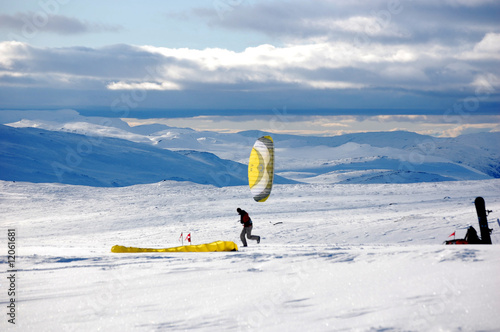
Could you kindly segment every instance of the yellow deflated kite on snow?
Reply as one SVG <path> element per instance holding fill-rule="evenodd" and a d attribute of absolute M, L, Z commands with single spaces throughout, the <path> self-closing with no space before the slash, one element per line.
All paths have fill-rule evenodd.
<path fill-rule="evenodd" d="M 274 174 L 274 146 L 272 138 L 269 136 L 263 136 L 256 141 L 252 149 L 250 156 L 248 168 L 248 174 L 249 184 L 254 200 L 258 202 L 263 202 L 267 200 L 270 195 L 272 187 Z"/>
<path fill-rule="evenodd" d="M 234 242 L 230 241 L 217 241 L 210 243 L 206 244 L 194 245 L 190 245 L 168 248 L 157 249 L 151 248 L 146 248 L 128 247 L 116 245 L 111 248 L 111 251 L 115 253 L 126 253 L 149 252 L 208 252 L 231 251 L 238 251 L 238 247 Z"/>

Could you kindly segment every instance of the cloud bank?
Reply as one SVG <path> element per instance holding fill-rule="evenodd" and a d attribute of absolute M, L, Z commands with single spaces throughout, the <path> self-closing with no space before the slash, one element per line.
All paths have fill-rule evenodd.
<path fill-rule="evenodd" d="M 71 35 L 88 33 L 117 32 L 123 29 L 121 26 L 96 23 L 85 21 L 72 17 L 39 11 L 35 12 L 18 13 L 13 15 L 4 14 L 0 14 L 0 29 L 6 29 L 14 31 L 19 31 L 26 37 L 32 37 L 40 31 L 62 35 Z"/>
<path fill-rule="evenodd" d="M 453 0 L 437 3 L 430 1 L 377 1 L 367 3 L 358 1 L 316 1 L 312 4 L 300 1 L 247 2 L 232 2 L 221 8 L 196 8 L 188 14 L 203 20 L 209 27 L 264 34 L 276 42 L 250 46 L 240 51 L 214 47 L 202 49 L 120 44 L 97 48 L 82 47 L 48 48 L 36 47 L 24 42 L 8 41 L 0 43 L 0 85 L 6 92 L 1 96 L 11 108 L 15 103 L 11 95 L 17 97 L 22 89 L 34 90 L 34 99 L 44 93 L 55 99 L 58 92 L 78 100 L 84 91 L 89 92 L 80 105 L 108 106 L 117 95 L 129 93 L 148 95 L 134 103 L 144 107 L 205 108 L 244 108 L 281 106 L 311 108 L 357 107 L 392 108 L 444 108 L 474 98 L 482 105 L 499 103 L 498 94 L 500 86 L 500 29 L 497 21 L 500 5 L 492 1 L 469 1 Z M 44 28 L 55 33 L 77 33 L 119 29 L 54 15 Z M 3 26 L 19 26 L 26 18 L 19 14 L 14 16 L 3 15 Z"/>

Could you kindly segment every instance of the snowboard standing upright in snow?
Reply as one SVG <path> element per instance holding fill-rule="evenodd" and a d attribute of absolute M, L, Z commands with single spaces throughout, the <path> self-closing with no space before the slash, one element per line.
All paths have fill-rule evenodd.
<path fill-rule="evenodd" d="M 481 242 L 483 244 L 492 244 L 491 238 L 490 235 L 490 230 L 488 225 L 487 216 L 487 212 L 485 206 L 485 202 L 483 198 L 478 196 L 475 200 L 475 204 L 476 210 L 478 216 L 479 226 L 480 226 Z"/>
<path fill-rule="evenodd" d="M 243 229 L 240 235 L 240 238 L 242 242 L 244 247 L 247 247 L 247 242 L 245 236 L 249 239 L 258 241 L 256 242 L 260 244 L 260 236 L 252 235 L 251 233 L 253 228 L 253 224 L 252 221 L 247 212 L 237 207 L 237 211 L 240 216 L 240 223 L 243 224 Z"/>

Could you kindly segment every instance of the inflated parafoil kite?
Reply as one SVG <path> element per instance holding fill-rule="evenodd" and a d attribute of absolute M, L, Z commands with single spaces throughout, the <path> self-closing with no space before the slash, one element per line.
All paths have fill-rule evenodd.
<path fill-rule="evenodd" d="M 258 202 L 263 202 L 267 200 L 270 195 L 273 183 L 274 169 L 274 146 L 272 138 L 269 136 L 263 136 L 256 141 L 252 149 L 250 156 L 248 168 L 248 174 L 249 184 L 254 200 Z"/>

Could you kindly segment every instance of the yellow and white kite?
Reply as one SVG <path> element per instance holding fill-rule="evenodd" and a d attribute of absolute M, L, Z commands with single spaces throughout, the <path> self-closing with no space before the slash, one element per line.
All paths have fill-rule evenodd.
<path fill-rule="evenodd" d="M 216 241 L 211 243 L 206 244 L 194 245 L 190 245 L 168 248 L 148 248 L 128 247 L 116 245 L 111 248 L 111 252 L 116 253 L 127 253 L 150 252 L 211 252 L 234 251 L 238 251 L 238 246 L 234 242 L 230 241 Z"/>
<path fill-rule="evenodd" d="M 250 156 L 248 168 L 248 176 L 250 189 L 255 201 L 260 202 L 265 202 L 270 195 L 272 187 L 274 174 L 274 146 L 272 138 L 269 136 L 263 136 L 256 141 L 252 149 Z"/>

